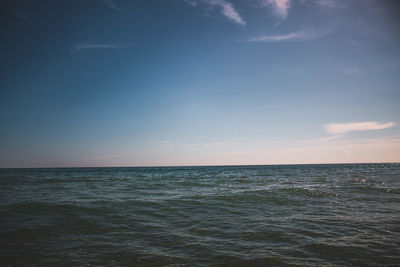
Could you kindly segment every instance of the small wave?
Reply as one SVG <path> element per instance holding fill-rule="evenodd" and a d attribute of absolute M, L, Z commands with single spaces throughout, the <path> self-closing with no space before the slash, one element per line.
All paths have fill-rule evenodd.
<path fill-rule="evenodd" d="M 241 178 L 237 178 L 233 179 L 234 182 L 241 183 L 252 183 L 254 182 L 250 179 L 246 179 L 247 177 L 242 178 L 241 176 Z"/>
<path fill-rule="evenodd" d="M 28 214 L 30 213 L 39 214 L 43 213 L 56 214 L 83 213 L 84 214 L 102 214 L 105 210 L 97 208 L 79 205 L 67 204 L 57 204 L 42 202 L 19 202 L 17 203 L 10 204 L 2 208 L 5 213 L 15 213 Z"/>
<path fill-rule="evenodd" d="M 288 191 L 292 194 L 297 195 L 302 195 L 316 198 L 333 197 L 337 197 L 337 194 L 329 192 L 318 190 L 317 189 L 305 188 L 297 187 L 299 188 L 282 189 L 280 190 Z"/>
<path fill-rule="evenodd" d="M 327 179 L 322 178 L 318 178 L 311 181 L 314 183 L 326 183 L 327 181 Z"/>
<path fill-rule="evenodd" d="M 217 200 L 223 201 L 227 203 L 239 203 L 243 202 L 250 203 L 259 203 L 257 204 L 266 203 L 270 203 L 284 205 L 299 205 L 299 203 L 282 195 L 270 191 L 264 190 L 253 191 L 249 190 L 248 191 L 232 194 L 217 195 L 215 198 Z"/>
<path fill-rule="evenodd" d="M 328 259 L 332 261 L 338 261 L 337 263 L 343 264 L 343 262 L 337 260 L 340 259 L 346 258 L 348 264 L 351 263 L 358 265 L 372 265 L 375 259 L 375 255 L 371 253 L 372 254 L 366 254 L 366 248 L 361 246 L 350 246 L 341 244 L 337 244 L 333 245 L 334 244 L 318 243 L 314 243 L 303 246 L 303 249 L 311 253 L 323 258 Z"/>
<path fill-rule="evenodd" d="M 226 257 L 219 257 L 215 266 L 297 266 L 293 264 L 288 264 L 284 262 L 282 258 L 276 257 L 254 258 L 247 259 L 243 259 L 235 257 L 228 257 L 224 256 Z"/>
<path fill-rule="evenodd" d="M 366 186 L 358 185 L 354 185 L 353 188 L 360 191 L 371 192 L 371 193 L 375 192 L 380 193 L 388 193 L 399 194 L 400 192 L 400 190 L 395 188 L 394 189 L 390 188 L 383 187 L 379 187 L 364 185 Z"/>
<path fill-rule="evenodd" d="M 179 185 L 183 186 L 192 187 L 211 187 L 214 185 L 198 181 L 190 180 L 184 180 L 179 182 Z"/>

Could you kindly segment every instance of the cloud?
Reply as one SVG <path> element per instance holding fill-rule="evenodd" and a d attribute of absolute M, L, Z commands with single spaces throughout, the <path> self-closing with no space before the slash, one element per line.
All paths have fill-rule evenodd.
<path fill-rule="evenodd" d="M 245 25 L 246 23 L 235 9 L 231 3 L 226 1 L 214 0 L 215 4 L 221 7 L 222 11 L 223 14 L 228 18 L 232 20 L 238 24 Z"/>
<path fill-rule="evenodd" d="M 232 3 L 227 0 L 186 0 L 184 1 L 191 5 L 197 7 L 199 3 L 201 3 L 207 5 L 212 8 L 215 7 L 219 8 L 224 16 L 230 20 L 240 25 L 245 25 L 246 23 L 245 21 L 240 15 L 234 7 Z"/>
<path fill-rule="evenodd" d="M 249 41 L 254 42 L 274 42 L 293 41 L 309 41 L 317 39 L 328 34 L 329 32 L 330 31 L 322 32 L 318 33 L 313 30 L 309 30 L 311 31 L 299 31 L 286 34 L 276 35 L 268 35 L 255 38 L 254 38 Z"/>
<path fill-rule="evenodd" d="M 291 5 L 291 0 L 262 0 L 262 5 L 265 6 L 272 6 L 276 14 L 280 17 L 284 19 L 288 16 L 289 9 Z"/>
<path fill-rule="evenodd" d="M 286 19 L 289 14 L 289 10 L 291 6 L 292 2 L 292 0 L 258 0 L 260 4 L 261 1 L 261 6 L 266 7 L 272 7 L 276 15 L 282 19 Z M 321 8 L 327 10 L 333 9 L 336 8 L 344 7 L 343 3 L 341 3 L 336 0 L 300 0 L 299 2 L 304 5 L 308 4 L 308 3 L 316 5 Z"/>
<path fill-rule="evenodd" d="M 196 0 L 184 0 L 185 2 L 192 6 L 196 7 L 197 5 L 197 4 Z"/>
<path fill-rule="evenodd" d="M 252 39 L 251 41 L 256 42 L 272 42 L 287 41 L 300 40 L 305 38 L 306 34 L 304 32 L 298 31 L 300 32 L 295 32 L 287 34 L 279 35 L 268 35 Z"/>
<path fill-rule="evenodd" d="M 348 75 L 356 74 L 358 72 L 358 68 L 357 68 L 353 66 L 348 66 L 340 65 L 342 66 L 338 66 L 339 71 L 340 71 L 345 74 Z"/>
<path fill-rule="evenodd" d="M 209 143 L 187 143 L 183 144 L 183 146 L 188 147 L 198 147 L 196 148 L 203 147 L 213 147 L 226 146 L 234 144 L 235 143 L 227 142 L 211 142 Z"/>
<path fill-rule="evenodd" d="M 396 124 L 392 122 L 385 123 L 371 122 L 356 122 L 354 123 L 338 123 L 329 124 L 325 125 L 325 128 L 328 133 L 333 134 L 343 134 L 349 132 L 356 131 L 360 131 L 377 130 L 389 128 L 394 126 Z"/>
<path fill-rule="evenodd" d="M 95 43 L 79 43 L 81 44 L 76 44 L 71 50 L 72 54 L 74 52 L 85 50 L 96 49 L 117 49 L 124 48 L 128 46 L 127 44 L 113 44 Z"/>
<path fill-rule="evenodd" d="M 303 4 L 308 4 L 308 3 L 316 5 L 320 7 L 320 8 L 327 9 L 343 8 L 344 6 L 344 2 L 342 1 L 340 2 L 336 0 L 300 0 L 300 3 Z"/>
<path fill-rule="evenodd" d="M 339 3 L 338 1 L 334 0 L 317 0 L 313 2 L 321 7 L 329 9 L 335 8 L 339 8 L 343 7 L 343 3 Z"/>
<path fill-rule="evenodd" d="M 121 11 L 121 8 L 117 5 L 116 4 L 113 0 L 97 0 L 100 2 L 115 10 L 120 11 Z"/>
<path fill-rule="evenodd" d="M 339 140 L 343 138 L 343 135 L 334 135 L 330 136 L 321 138 L 312 139 L 305 141 L 308 143 L 323 143 L 335 141 Z"/>

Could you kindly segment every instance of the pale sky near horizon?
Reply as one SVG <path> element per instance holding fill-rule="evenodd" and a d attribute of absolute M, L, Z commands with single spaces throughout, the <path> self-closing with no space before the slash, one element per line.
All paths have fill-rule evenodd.
<path fill-rule="evenodd" d="M 0 6 L 0 167 L 140 166 L 327 163 L 400 162 L 400 2 L 395 0 L 164 0 L 134 1 L 124 0 L 6 0 Z"/>

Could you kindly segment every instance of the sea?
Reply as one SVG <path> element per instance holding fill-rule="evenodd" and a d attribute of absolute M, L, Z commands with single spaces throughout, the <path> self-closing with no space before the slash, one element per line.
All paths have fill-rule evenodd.
<path fill-rule="evenodd" d="M 400 266 L 400 164 L 335 164 L 329 165 L 214 166 L 208 167 L 160 167 L 0 169 L 0 266 Z"/>

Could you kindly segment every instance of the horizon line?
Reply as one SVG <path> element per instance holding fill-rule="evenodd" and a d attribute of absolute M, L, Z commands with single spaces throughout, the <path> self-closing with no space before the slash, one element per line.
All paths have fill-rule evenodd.
<path fill-rule="evenodd" d="M 307 165 L 352 165 L 359 164 L 363 165 L 368 164 L 400 164 L 400 162 L 348 162 L 344 163 L 289 163 L 267 164 L 236 164 L 214 165 L 154 165 L 132 166 L 76 166 L 54 167 L 0 167 L 0 170 L 5 169 L 63 169 L 84 168 L 167 168 L 202 167 L 229 167 L 264 166 L 284 166 Z"/>

